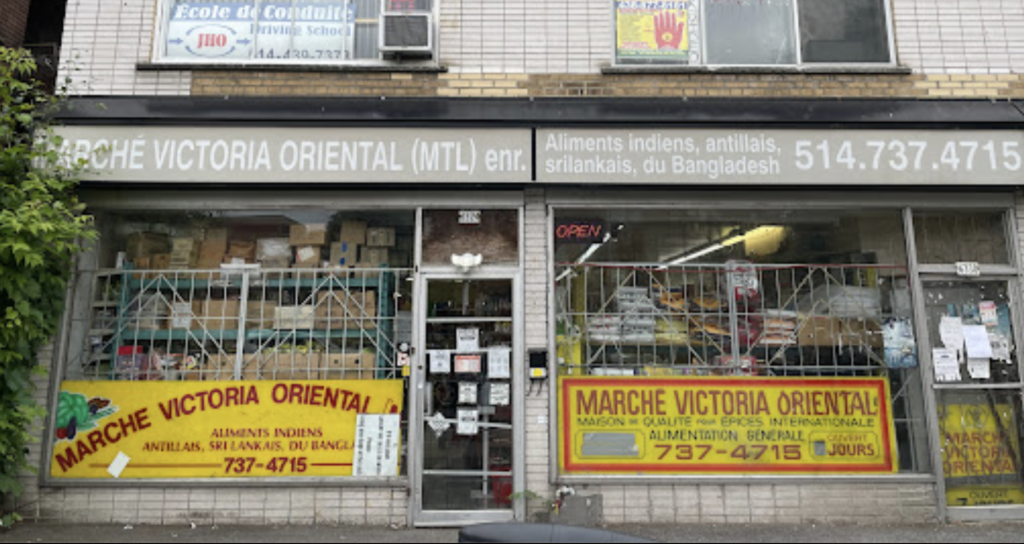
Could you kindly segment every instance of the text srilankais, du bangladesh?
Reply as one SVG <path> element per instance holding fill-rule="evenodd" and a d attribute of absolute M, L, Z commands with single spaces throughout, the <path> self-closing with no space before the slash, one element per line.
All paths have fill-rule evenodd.
<path fill-rule="evenodd" d="M 629 390 L 576 390 L 574 400 L 577 416 L 643 416 L 666 415 L 697 416 L 784 416 L 857 417 L 878 416 L 878 399 L 873 399 L 870 391 L 836 391 L 822 390 L 782 391 L 772 400 L 765 391 L 720 389 L 692 390 L 643 389 Z"/>
<path fill-rule="evenodd" d="M 60 452 L 55 450 L 55 458 L 64 473 L 76 466 L 90 456 L 131 436 L 144 432 L 153 427 L 150 417 L 149 408 L 143 408 L 111 421 L 86 434 Z M 262 399 L 256 386 L 235 386 L 218 388 L 186 394 L 158 403 L 160 413 L 157 417 L 169 421 L 188 417 L 201 413 L 221 410 L 237 406 L 252 406 L 261 404 Z M 269 400 L 276 405 L 296 405 L 315 406 L 347 412 L 368 413 L 372 398 L 362 393 L 322 385 L 283 383 L 273 386 Z"/>

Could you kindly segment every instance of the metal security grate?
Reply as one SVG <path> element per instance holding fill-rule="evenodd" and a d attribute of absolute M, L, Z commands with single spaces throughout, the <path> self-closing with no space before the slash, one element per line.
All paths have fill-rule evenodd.
<path fill-rule="evenodd" d="M 741 261 L 720 265 L 629 265 L 567 264 L 556 267 L 557 345 L 559 368 L 561 375 L 636 376 L 756 376 L 823 377 L 888 376 L 891 382 L 896 425 L 904 470 L 918 471 L 927 461 L 926 449 L 924 410 L 915 343 L 907 268 L 898 266 L 824 265 L 761 266 Z"/>
<path fill-rule="evenodd" d="M 72 315 L 65 379 L 82 380 L 239 380 L 402 379 L 402 369 L 398 364 L 398 344 L 411 338 L 411 313 L 398 311 L 404 297 L 409 296 L 409 270 L 361 270 L 331 272 L 312 269 L 258 270 L 98 271 L 85 274 L 92 282 L 91 297 L 78 296 Z"/>

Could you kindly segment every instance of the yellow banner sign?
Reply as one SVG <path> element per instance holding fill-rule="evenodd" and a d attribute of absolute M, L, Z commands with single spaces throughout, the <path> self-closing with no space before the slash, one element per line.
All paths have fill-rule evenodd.
<path fill-rule="evenodd" d="M 771 378 L 630 378 L 590 377 L 560 379 L 560 466 L 566 474 L 640 474 L 645 473 L 674 474 L 773 473 L 780 474 L 873 474 L 897 472 L 898 466 L 888 380 L 879 378 L 803 379 Z"/>
<path fill-rule="evenodd" d="M 1024 504 L 1024 485 L 1020 480 L 1020 463 L 1018 433 L 1016 429 L 1014 408 L 1009 404 L 980 403 L 976 404 L 955 404 L 940 406 L 940 430 L 943 441 L 942 452 L 944 475 L 947 480 L 947 504 L 951 506 L 979 506 Z"/>
<path fill-rule="evenodd" d="M 358 381 L 274 382 L 63 382 L 56 417 L 51 475 L 58 478 L 126 478 L 130 479 L 189 478 L 299 477 L 349 476 L 353 474 L 357 416 L 363 414 L 401 414 L 403 399 L 403 381 L 365 380 Z M 398 455 L 397 449 L 380 455 Z"/>

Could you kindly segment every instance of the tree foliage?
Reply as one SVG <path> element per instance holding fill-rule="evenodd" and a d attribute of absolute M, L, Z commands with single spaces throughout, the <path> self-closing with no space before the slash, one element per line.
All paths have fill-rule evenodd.
<path fill-rule="evenodd" d="M 0 497 L 16 497 L 24 491 L 19 475 L 34 470 L 26 458 L 26 449 L 34 440 L 33 424 L 45 414 L 44 409 L 33 400 L 32 376 L 41 372 L 36 353 L 56 334 L 75 254 L 95 237 L 92 221 L 75 195 L 79 173 L 84 163 L 70 164 L 62 160 L 59 151 L 62 142 L 52 131 L 54 114 L 62 104 L 60 99 L 46 94 L 32 78 L 36 68 L 33 58 L 25 51 L 0 47 Z M 15 520 L 15 514 L 0 512 L 0 520 L 6 528 Z"/>

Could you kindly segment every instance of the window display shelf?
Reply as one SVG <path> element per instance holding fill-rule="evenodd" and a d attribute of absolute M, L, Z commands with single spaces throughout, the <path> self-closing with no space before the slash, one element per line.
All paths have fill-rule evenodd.
<path fill-rule="evenodd" d="M 197 331 L 187 330 L 129 330 L 123 332 L 123 339 L 128 342 L 182 341 L 191 340 L 201 341 L 212 340 L 233 341 L 239 339 L 239 330 L 233 329 Z M 297 330 L 255 329 L 245 331 L 245 339 L 250 340 L 266 340 L 274 338 L 293 338 L 302 340 L 313 339 L 356 339 L 366 336 L 374 337 L 379 333 L 374 329 L 326 330 Z"/>

